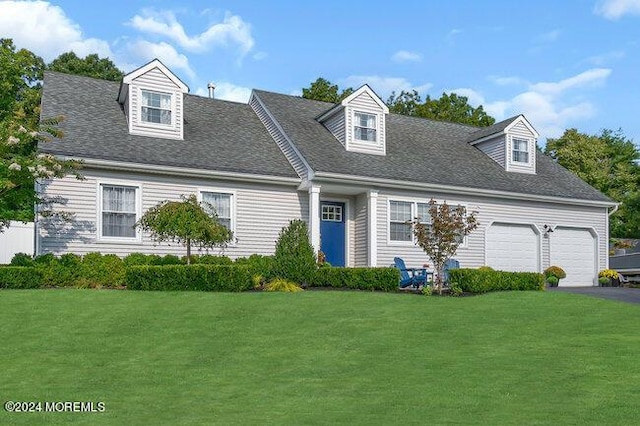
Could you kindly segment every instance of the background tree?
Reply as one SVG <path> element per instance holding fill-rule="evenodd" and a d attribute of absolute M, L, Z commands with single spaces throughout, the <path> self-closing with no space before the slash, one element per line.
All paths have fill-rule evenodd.
<path fill-rule="evenodd" d="M 54 71 L 70 74 L 86 76 L 101 79 L 113 81 L 118 81 L 125 75 L 122 71 L 118 69 L 112 61 L 107 58 L 101 58 L 96 54 L 89 54 L 84 58 L 80 58 L 73 52 L 69 52 L 61 54 L 48 65 L 47 69 Z"/>
<path fill-rule="evenodd" d="M 439 293 L 442 293 L 444 265 L 456 252 L 464 237 L 476 229 L 479 223 L 476 218 L 476 212 L 467 213 L 465 207 L 461 206 L 450 207 L 446 202 L 439 204 L 432 198 L 429 203 L 430 223 L 421 222 L 421 218 L 416 218 L 411 221 L 412 229 L 418 244 L 432 261 L 436 272 L 436 287 Z"/>
<path fill-rule="evenodd" d="M 353 88 L 348 88 L 339 93 L 338 85 L 334 85 L 324 78 L 318 78 L 316 81 L 312 82 L 309 88 L 302 88 L 302 97 L 304 98 L 327 102 L 336 103 L 340 102 L 354 92 Z"/>
<path fill-rule="evenodd" d="M 614 131 L 606 129 L 595 135 L 590 135 L 579 132 L 575 129 L 567 129 L 559 139 L 548 139 L 544 151 L 560 164 L 576 174 L 582 179 L 614 200 L 621 203 L 619 210 L 611 217 L 610 226 L 612 237 L 621 238 L 640 238 L 640 215 L 637 208 L 640 203 L 640 167 L 638 163 L 640 152 L 637 146 L 623 135 L 622 130 Z"/>
<path fill-rule="evenodd" d="M 449 94 L 443 93 L 440 98 L 431 99 L 428 95 L 424 102 L 416 90 L 406 91 L 402 90 L 398 95 L 394 90 L 386 102 L 391 112 L 399 114 L 425 118 L 441 121 L 453 122 L 482 127 L 491 125 L 495 123 L 495 119 L 487 114 L 481 106 L 474 108 L 468 102 L 468 98 L 454 93 Z M 334 103 L 338 103 L 355 91 L 350 87 L 341 92 L 338 86 L 323 78 L 318 78 L 315 82 L 311 83 L 310 87 L 301 89 L 304 98 Z"/>
<path fill-rule="evenodd" d="M 35 191 L 35 183 L 37 179 L 48 179 L 64 176 L 69 173 L 77 174 L 80 163 L 73 161 L 61 161 L 48 154 L 36 154 L 37 143 L 44 143 L 54 138 L 63 137 L 58 125 L 63 117 L 49 118 L 39 124 L 41 82 L 44 65 L 42 59 L 25 49 L 17 50 L 10 39 L 0 39 L 0 233 L 7 226 L 10 220 L 32 221 L 34 217 L 34 206 L 37 202 L 40 206 L 39 211 L 44 215 L 52 215 L 52 204 L 55 200 L 38 197 Z"/>
<path fill-rule="evenodd" d="M 37 143 L 45 143 L 55 138 L 62 137 L 62 133 L 57 127 L 62 117 L 45 120 L 40 124 L 37 131 L 28 129 L 16 121 L 8 121 L 0 122 L 0 233 L 8 225 L 10 220 L 17 220 L 25 222 L 33 221 L 34 215 L 34 205 L 39 204 L 39 213 L 43 216 L 53 216 L 52 206 L 59 200 L 41 197 L 35 192 L 34 187 L 36 180 L 47 180 L 64 177 L 68 174 L 74 174 L 77 178 L 81 178 L 77 171 L 82 166 L 79 162 L 71 160 L 60 160 L 49 154 L 36 154 L 33 148 Z M 62 211 L 58 215 L 66 217 Z"/>
<path fill-rule="evenodd" d="M 233 233 L 218 221 L 216 213 L 212 206 L 207 203 L 198 203 L 196 196 L 192 194 L 187 197 L 182 196 L 182 201 L 174 201 L 166 200 L 147 210 L 135 226 L 151 233 L 151 237 L 157 242 L 172 241 L 186 246 L 187 252 L 187 264 L 190 264 L 191 254 L 191 246 L 194 245 L 202 249 L 207 249 L 225 245 L 233 239 Z"/>

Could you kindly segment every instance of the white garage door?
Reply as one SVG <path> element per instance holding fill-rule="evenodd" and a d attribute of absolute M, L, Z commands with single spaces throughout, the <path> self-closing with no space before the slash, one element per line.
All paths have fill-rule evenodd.
<path fill-rule="evenodd" d="M 487 265 L 497 270 L 521 272 L 538 272 L 539 247 L 538 236 L 530 225 L 501 224 L 493 223 L 488 230 L 486 238 L 487 244 L 486 248 L 487 252 Z"/>
<path fill-rule="evenodd" d="M 550 249 L 551 265 L 556 265 L 561 267 L 566 272 L 567 277 L 561 280 L 559 286 L 593 286 L 595 282 L 595 277 L 597 273 L 595 239 L 588 230 L 580 229 L 564 228 L 558 227 L 549 235 L 550 239 Z"/>

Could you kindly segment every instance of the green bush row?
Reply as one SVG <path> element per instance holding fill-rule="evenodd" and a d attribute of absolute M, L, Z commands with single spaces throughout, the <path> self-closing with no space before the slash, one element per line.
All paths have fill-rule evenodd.
<path fill-rule="evenodd" d="M 545 286 L 544 275 L 539 273 L 521 272 L 491 271 L 475 269 L 454 269 L 449 271 L 450 282 L 452 287 L 457 286 L 465 292 L 474 293 L 484 293 L 494 291 L 529 290 L 544 290 Z"/>
<path fill-rule="evenodd" d="M 321 287 L 344 288 L 366 290 L 393 291 L 397 291 L 399 283 L 400 274 L 397 268 L 355 268 L 329 267 L 317 269 L 309 283 L 311 287 Z"/>
<path fill-rule="evenodd" d="M 116 287 L 124 285 L 124 277 L 125 265 L 119 257 L 113 254 L 105 255 L 98 253 L 89 253 L 83 256 L 70 253 L 57 257 L 51 253 L 39 256 L 34 259 L 27 255 L 18 253 L 12 260 L 11 265 L 17 267 L 23 267 L 36 270 L 41 278 L 38 287 Z"/>
<path fill-rule="evenodd" d="M 42 272 L 33 267 L 15 266 L 8 266 L 0 268 L 0 288 L 15 289 L 27 289 L 40 287 L 42 282 Z"/>
<path fill-rule="evenodd" d="M 251 275 L 248 266 L 232 265 L 213 265 L 198 264 L 194 265 L 179 265 L 157 266 L 152 265 L 138 266 L 133 266 L 126 268 L 126 280 L 128 289 L 137 290 L 151 290 L 172 291 L 181 290 L 204 291 L 218 291 L 237 292 L 249 290 L 252 286 Z"/>

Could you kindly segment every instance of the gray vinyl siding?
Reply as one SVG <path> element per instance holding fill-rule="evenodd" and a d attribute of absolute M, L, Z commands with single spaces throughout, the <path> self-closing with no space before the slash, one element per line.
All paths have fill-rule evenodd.
<path fill-rule="evenodd" d="M 253 93 L 249 103 L 256 114 L 287 159 L 294 169 L 300 178 L 304 180 L 308 179 L 309 169 L 301 156 L 296 150 L 274 118 L 266 109 L 257 95 Z"/>
<path fill-rule="evenodd" d="M 385 132 L 386 126 L 385 119 L 385 115 L 379 104 L 365 91 L 351 101 L 346 109 L 346 122 L 345 141 L 347 150 L 361 152 L 370 154 L 385 155 L 386 151 L 386 139 Z M 376 115 L 377 133 L 377 143 L 363 141 L 359 141 L 354 138 L 354 112 L 361 112 Z"/>
<path fill-rule="evenodd" d="M 175 85 L 173 81 L 160 70 L 155 68 L 133 80 L 129 86 L 129 94 L 127 98 L 129 101 L 129 128 L 131 133 L 147 136 L 177 139 L 182 139 L 183 135 L 183 95 L 181 89 Z M 141 121 L 140 115 L 141 101 L 140 90 L 148 90 L 170 94 L 172 97 L 172 125 L 168 126 L 150 124 Z"/>
<path fill-rule="evenodd" d="M 513 172 L 528 173 L 535 173 L 536 157 L 535 159 L 536 151 L 535 140 L 534 136 L 524 123 L 518 122 L 510 129 L 507 137 L 508 147 L 507 152 L 509 164 L 508 170 Z M 530 141 L 528 148 L 529 148 L 529 164 L 518 163 L 512 161 L 512 138 L 524 139 Z"/>
<path fill-rule="evenodd" d="M 502 167 L 505 167 L 505 137 L 506 136 L 502 135 L 495 138 L 476 144 L 475 146 L 487 155 Z"/>
<path fill-rule="evenodd" d="M 549 203 L 521 201 L 484 197 L 455 197 L 449 194 L 400 192 L 380 192 L 377 205 L 378 217 L 378 266 L 387 266 L 392 264 L 395 256 L 403 257 L 408 267 L 418 267 L 427 262 L 431 263 L 422 249 L 412 243 L 388 242 L 388 200 L 394 200 L 426 202 L 432 197 L 438 201 L 446 200 L 450 204 L 463 204 L 470 210 L 478 211 L 479 228 L 466 237 L 466 246 L 459 248 L 455 258 L 459 260 L 462 267 L 478 267 L 485 264 L 485 234 L 489 226 L 494 223 L 533 224 L 541 231 L 544 225 L 559 226 L 566 226 L 574 228 L 593 228 L 598 237 L 598 269 L 606 269 L 608 257 L 607 236 L 608 217 L 606 208 L 600 207 L 573 206 Z M 549 239 L 554 237 L 552 232 L 548 237 L 541 237 L 541 270 L 550 265 Z"/>
<path fill-rule="evenodd" d="M 275 185 L 242 183 L 218 180 L 179 178 L 141 174 L 112 172 L 84 169 L 85 180 L 78 181 L 70 177 L 55 180 L 46 187 L 47 196 L 61 196 L 67 199 L 67 205 L 58 209 L 74 214 L 73 220 L 59 228 L 53 222 L 43 221 L 40 226 L 39 252 L 60 254 L 69 252 L 80 254 L 97 251 L 123 256 L 133 252 L 185 255 L 187 249 L 175 243 L 154 243 L 147 234 L 143 234 L 141 242 L 102 242 L 97 240 L 98 201 L 98 182 L 105 183 L 141 185 L 142 212 L 166 199 L 179 200 L 181 195 L 210 190 L 233 193 L 235 198 L 236 241 L 222 251 L 215 249 L 209 253 L 227 255 L 233 258 L 248 256 L 255 253 L 266 255 L 273 254 L 279 231 L 293 219 L 308 219 L 308 198 L 304 192 L 298 192 L 295 187 Z"/>
<path fill-rule="evenodd" d="M 368 204 L 368 199 L 366 194 L 361 194 L 355 197 L 354 220 L 355 235 L 354 238 L 354 266 L 359 267 L 363 267 L 368 265 L 368 216 L 367 212 Z"/>
<path fill-rule="evenodd" d="M 337 113 L 330 117 L 323 123 L 327 129 L 331 132 L 344 147 L 346 143 L 345 138 L 345 117 L 346 113 L 344 108 L 343 108 L 337 112 Z"/>

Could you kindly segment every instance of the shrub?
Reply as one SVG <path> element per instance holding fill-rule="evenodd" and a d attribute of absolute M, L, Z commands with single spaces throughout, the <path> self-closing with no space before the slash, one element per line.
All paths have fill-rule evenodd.
<path fill-rule="evenodd" d="M 25 267 L 34 266 L 35 262 L 32 256 L 28 254 L 24 253 L 16 253 L 13 257 L 10 263 L 10 265 L 15 266 L 27 266 Z"/>
<path fill-rule="evenodd" d="M 545 284 L 545 279 L 543 275 L 538 273 L 522 272 L 486 271 L 481 271 L 477 269 L 454 269 L 449 271 L 451 285 L 459 287 L 463 292 L 478 293 L 484 293 L 492 291 L 533 290 L 544 290 Z"/>
<path fill-rule="evenodd" d="M 492 267 L 488 266 L 482 266 L 477 269 L 480 271 L 494 271 L 494 269 Z"/>
<path fill-rule="evenodd" d="M 601 286 L 609 286 L 610 282 L 610 279 L 606 277 L 599 277 L 598 281 Z"/>
<path fill-rule="evenodd" d="M 250 289 L 252 284 L 250 272 L 246 266 L 207 265 L 199 264 L 193 265 L 145 266 L 134 266 L 126 268 L 126 281 L 128 289 L 137 290 L 157 290 L 170 291 L 181 290 L 204 291 L 227 291 L 238 292 Z"/>
<path fill-rule="evenodd" d="M 125 281 L 125 266 L 123 260 L 113 254 L 103 255 L 99 253 L 88 253 L 83 257 L 82 262 L 81 282 L 77 284 L 83 287 L 116 287 L 124 285 Z"/>
<path fill-rule="evenodd" d="M 265 256 L 254 254 L 246 258 L 238 258 L 235 262 L 236 265 L 243 265 L 248 267 L 252 277 L 252 280 L 256 281 L 259 276 L 259 285 L 272 280 L 275 277 L 274 272 L 274 265 L 275 261 L 273 256 Z"/>
<path fill-rule="evenodd" d="M 433 287 L 430 285 L 424 285 L 421 291 L 423 295 L 427 296 L 431 296 L 433 293 Z"/>
<path fill-rule="evenodd" d="M 312 278 L 317 268 L 314 250 L 309 241 L 307 224 L 301 220 L 291 220 L 288 226 L 282 229 L 277 240 L 274 261 L 274 276 L 300 283 L 308 283 Z"/>
<path fill-rule="evenodd" d="M 148 255 L 141 253 L 132 253 L 123 258 L 123 262 L 125 266 L 148 265 L 153 264 L 154 259 L 160 257 L 156 255 Z"/>
<path fill-rule="evenodd" d="M 458 297 L 462 295 L 463 291 L 461 287 L 457 285 L 452 285 L 449 290 L 451 296 L 456 297 Z"/>
<path fill-rule="evenodd" d="M 178 256 L 170 254 L 158 258 L 158 265 L 178 265 L 182 264 L 182 260 Z"/>
<path fill-rule="evenodd" d="M 598 275 L 599 278 L 606 277 L 604 278 L 611 279 L 617 279 L 618 277 L 618 272 L 614 270 L 610 269 L 604 269 L 606 270 L 601 270 Z"/>
<path fill-rule="evenodd" d="M 0 268 L 0 288 L 15 289 L 28 289 L 40 287 L 42 282 L 42 272 L 35 267 L 13 266 L 8 266 Z"/>
<path fill-rule="evenodd" d="M 227 256 L 218 256 L 209 254 L 205 254 L 200 256 L 192 255 L 191 260 L 191 264 L 201 264 L 222 265 L 232 265 L 233 261 Z M 183 259 L 183 263 L 186 263 L 186 255 Z"/>
<path fill-rule="evenodd" d="M 293 282 L 283 279 L 277 278 L 269 282 L 265 287 L 265 291 L 274 292 L 299 292 L 303 290 L 299 285 Z"/>
<path fill-rule="evenodd" d="M 544 276 L 547 277 L 553 276 L 559 279 L 562 279 L 566 277 L 566 275 L 565 271 L 561 268 L 557 266 L 551 266 L 544 270 Z"/>
<path fill-rule="evenodd" d="M 316 271 L 309 285 L 316 287 L 322 287 L 345 288 L 365 290 L 397 291 L 400 278 L 400 272 L 395 268 L 359 268 L 331 267 L 329 268 L 321 268 Z"/>
<path fill-rule="evenodd" d="M 556 277 L 552 275 L 551 275 L 546 278 L 546 282 L 551 286 L 554 287 L 558 285 L 559 281 L 560 280 Z"/>
<path fill-rule="evenodd" d="M 36 264 L 50 264 L 56 261 L 57 260 L 54 254 L 50 253 L 46 253 L 35 257 L 34 260 Z"/>

